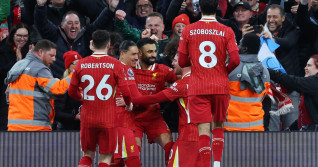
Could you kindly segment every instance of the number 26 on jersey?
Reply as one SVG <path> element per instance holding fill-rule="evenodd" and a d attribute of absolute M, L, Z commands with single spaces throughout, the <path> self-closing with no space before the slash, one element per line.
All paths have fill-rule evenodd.
<path fill-rule="evenodd" d="M 106 83 L 110 75 L 104 75 L 100 82 L 99 83 L 96 89 L 96 94 L 97 98 L 104 101 L 108 100 L 111 96 L 113 92 L 113 90 L 112 86 Z M 95 96 L 93 95 L 88 95 L 87 93 L 94 87 L 95 83 L 95 82 L 94 78 L 90 75 L 83 75 L 81 78 L 81 82 L 85 82 L 87 79 L 89 82 L 89 83 L 87 87 L 83 90 L 83 96 L 84 100 L 88 100 L 92 101 L 95 100 Z M 102 94 L 102 90 L 104 89 L 107 89 L 107 94 L 105 95 Z"/>

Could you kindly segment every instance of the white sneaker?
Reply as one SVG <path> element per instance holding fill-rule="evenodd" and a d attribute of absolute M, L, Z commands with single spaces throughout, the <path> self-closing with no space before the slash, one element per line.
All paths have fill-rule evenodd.
<path fill-rule="evenodd" d="M 214 161 L 213 167 L 220 167 L 220 162 L 218 161 Z"/>

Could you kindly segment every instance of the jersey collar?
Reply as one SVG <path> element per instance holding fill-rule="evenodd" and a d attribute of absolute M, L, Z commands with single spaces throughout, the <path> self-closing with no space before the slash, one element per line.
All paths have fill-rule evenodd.
<path fill-rule="evenodd" d="M 155 62 L 154 64 L 149 66 L 147 70 L 154 71 L 156 64 Z M 140 62 L 139 60 L 136 66 L 136 69 L 142 69 L 140 63 Z"/>
<path fill-rule="evenodd" d="M 202 19 L 201 17 L 200 21 L 209 22 L 217 22 L 216 18 L 211 16 L 202 16 Z"/>
<path fill-rule="evenodd" d="M 96 57 L 100 57 L 109 56 L 104 52 L 95 52 L 90 56 Z"/>
<path fill-rule="evenodd" d="M 188 72 L 182 76 L 182 79 L 186 77 L 190 76 L 191 72 L 190 70 L 189 72 Z"/>

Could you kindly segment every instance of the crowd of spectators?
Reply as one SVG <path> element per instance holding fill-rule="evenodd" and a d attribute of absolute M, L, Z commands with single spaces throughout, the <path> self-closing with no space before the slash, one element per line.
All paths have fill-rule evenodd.
<path fill-rule="evenodd" d="M 142 38 L 149 37 L 157 41 L 157 62 L 172 67 L 171 62 L 175 46 L 167 46 L 173 44 L 174 38 L 179 38 L 184 27 L 189 24 L 193 23 L 201 18 L 201 13 L 194 11 L 193 0 L 88 0 L 0 0 L 0 64 L 0 76 L 1 80 L 0 93 L 0 130 L 7 130 L 8 105 L 6 99 L 5 91 L 7 86 L 3 82 L 8 72 L 15 63 L 25 57 L 29 49 L 29 44 L 34 44 L 40 39 L 48 39 L 57 45 L 56 61 L 50 68 L 54 77 L 61 79 L 68 66 L 63 55 L 69 51 L 75 51 L 84 58 L 91 55 L 90 42 L 92 33 L 98 29 L 104 29 L 112 33 L 110 55 L 119 59 L 119 46 L 122 40 L 131 40 L 136 42 Z M 274 52 L 277 58 L 289 75 L 300 77 L 305 76 L 304 69 L 312 55 L 318 54 L 318 0 L 241 0 L 219 0 L 219 10 L 216 17 L 219 22 L 232 28 L 235 34 L 237 44 L 240 44 L 241 39 L 248 33 L 255 31 L 257 26 L 261 27 L 262 35 L 274 41 L 281 46 Z M 265 123 L 269 121 L 269 126 L 265 125 L 265 130 L 278 131 L 288 129 L 298 118 L 299 113 L 298 106 L 301 101 L 301 93 L 307 94 L 301 89 L 288 85 L 285 93 L 293 99 L 294 108 L 289 114 L 279 117 L 272 116 L 265 118 Z M 56 118 L 63 122 L 73 121 L 79 119 L 74 112 L 66 117 L 58 114 L 59 110 L 63 110 L 63 106 L 56 106 Z M 266 113 L 274 107 L 264 107 Z M 276 76 L 275 81 L 282 82 Z M 311 124 L 318 124 L 314 119 Z M 279 76 L 271 70 L 272 75 Z"/>

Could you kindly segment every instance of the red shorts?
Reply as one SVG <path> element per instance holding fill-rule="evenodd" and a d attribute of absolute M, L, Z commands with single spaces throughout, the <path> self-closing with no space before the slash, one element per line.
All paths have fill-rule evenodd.
<path fill-rule="evenodd" d="M 200 163 L 199 159 L 199 145 L 198 141 L 182 141 L 178 139 L 177 139 L 172 148 L 170 152 L 169 159 L 167 167 L 178 167 L 176 166 L 185 167 L 191 167 L 198 166 L 197 163 Z"/>
<path fill-rule="evenodd" d="M 203 95 L 189 96 L 189 109 L 190 121 L 193 123 L 211 123 L 212 118 L 213 118 L 213 122 L 221 122 L 226 120 L 226 116 L 229 105 L 230 95 L 226 94 L 217 94 L 213 95 Z"/>
<path fill-rule="evenodd" d="M 110 154 L 115 152 L 117 141 L 117 132 L 116 128 L 99 128 L 85 127 L 81 127 L 80 134 L 81 146 L 83 151 L 87 153 L 87 150 L 94 151 L 96 151 L 96 146 L 98 143 L 99 147 L 99 153 L 104 154 Z"/>
<path fill-rule="evenodd" d="M 114 154 L 114 159 L 124 158 L 136 156 L 138 157 L 139 155 L 139 150 L 137 146 L 135 138 L 134 133 L 131 129 L 120 127 L 118 127 L 118 143 L 117 148 Z"/>
<path fill-rule="evenodd" d="M 167 133 L 171 134 L 171 132 L 169 128 L 165 122 L 160 112 L 153 112 L 152 119 L 145 118 L 148 120 L 142 121 L 142 119 L 135 120 L 135 130 L 134 128 L 135 133 L 135 137 L 137 137 L 141 139 L 143 138 L 143 133 L 145 133 L 147 135 L 148 141 L 150 144 L 154 142 L 155 138 L 156 138 L 162 134 Z"/>

